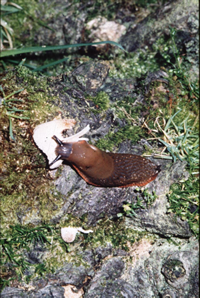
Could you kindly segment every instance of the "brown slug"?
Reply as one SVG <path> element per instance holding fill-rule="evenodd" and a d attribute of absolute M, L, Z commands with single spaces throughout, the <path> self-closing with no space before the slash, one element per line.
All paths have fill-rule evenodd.
<path fill-rule="evenodd" d="M 104 187 L 117 187 L 140 186 L 144 186 L 155 179 L 160 171 L 160 166 L 158 166 L 149 160 L 141 156 L 130 154 L 108 153 L 103 151 L 92 145 L 88 144 L 84 139 L 76 142 L 69 142 L 65 143 L 61 141 L 55 136 L 52 137 L 58 144 L 56 151 L 57 156 L 50 166 L 60 159 L 66 160 L 68 164 L 72 166 L 86 182 L 95 186 Z"/>

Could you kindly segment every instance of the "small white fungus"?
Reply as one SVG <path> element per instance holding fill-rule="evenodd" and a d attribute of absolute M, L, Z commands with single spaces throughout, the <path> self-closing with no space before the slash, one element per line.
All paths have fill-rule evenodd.
<path fill-rule="evenodd" d="M 64 241 L 68 243 L 70 243 L 74 241 L 76 236 L 77 232 L 88 233 L 90 233 L 94 231 L 92 230 L 85 230 L 80 227 L 63 227 L 65 228 L 61 228 L 61 236 Z"/>

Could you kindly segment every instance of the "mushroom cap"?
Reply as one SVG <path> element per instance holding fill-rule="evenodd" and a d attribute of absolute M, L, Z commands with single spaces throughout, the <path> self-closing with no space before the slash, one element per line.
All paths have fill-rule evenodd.
<path fill-rule="evenodd" d="M 92 231 L 94 230 L 85 230 L 81 227 L 65 227 L 61 228 L 61 236 L 64 241 L 68 243 L 70 243 L 74 241 L 76 236 L 76 233 L 78 232 L 87 233 L 85 234 L 90 233 L 94 232 Z"/>
<path fill-rule="evenodd" d="M 71 227 L 63 227 L 65 228 L 61 228 L 61 236 L 64 241 L 68 243 L 70 243 L 74 241 L 76 236 L 76 234 L 78 230 L 77 228 Z"/>

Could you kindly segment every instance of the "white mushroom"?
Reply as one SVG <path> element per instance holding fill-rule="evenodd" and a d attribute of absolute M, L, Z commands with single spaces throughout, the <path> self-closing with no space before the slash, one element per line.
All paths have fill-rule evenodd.
<path fill-rule="evenodd" d="M 55 150 L 57 146 L 57 143 L 52 138 L 54 135 L 58 137 L 61 141 L 66 142 L 76 142 L 79 140 L 89 140 L 86 138 L 81 138 L 84 134 L 88 133 L 89 129 L 90 131 L 90 126 L 88 125 L 82 130 L 76 134 L 72 136 L 68 137 L 63 137 L 63 132 L 68 129 L 70 129 L 75 125 L 76 121 L 72 119 L 58 119 L 60 120 L 55 119 L 55 120 L 41 124 L 35 127 L 33 134 L 33 138 L 35 142 L 39 149 L 43 151 L 47 157 L 49 164 L 56 158 L 56 155 Z M 58 167 L 62 164 L 62 160 L 58 160 L 49 168 L 54 169 Z"/>
<path fill-rule="evenodd" d="M 76 236 L 77 232 L 87 233 L 94 232 L 91 230 L 85 230 L 81 228 L 83 227 L 63 227 L 65 228 L 61 228 L 61 236 L 64 241 L 68 243 L 70 243 L 74 241 Z"/>

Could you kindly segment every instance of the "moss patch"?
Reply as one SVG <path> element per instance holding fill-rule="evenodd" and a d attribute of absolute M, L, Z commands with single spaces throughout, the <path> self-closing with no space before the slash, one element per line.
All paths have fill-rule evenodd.
<path fill-rule="evenodd" d="M 109 97 L 106 92 L 101 91 L 103 92 L 99 92 L 96 97 L 92 99 L 94 103 L 96 108 L 95 107 L 94 113 L 95 111 L 100 112 L 107 111 L 110 106 L 110 102 Z"/>
<path fill-rule="evenodd" d="M 22 214 L 31 209 L 33 213 L 39 213 L 38 206 L 48 205 L 48 211 L 53 212 L 56 204 L 60 204 L 60 200 L 49 193 L 50 180 L 46 176 L 46 163 L 44 157 L 39 152 L 32 140 L 32 134 L 34 126 L 49 119 L 50 121 L 59 111 L 52 103 L 53 98 L 48 92 L 46 79 L 33 74 L 24 67 L 18 67 L 14 71 L 2 76 L 2 89 L 3 97 L 13 93 L 18 90 L 23 90 L 14 94 L 9 98 L 10 102 L 2 106 L 1 131 L 2 129 L 1 149 L 2 147 L 0 158 L 2 182 L 3 184 L 1 195 L 3 203 L 1 207 L 2 216 L 1 223 L 2 228 L 8 227 L 9 224 L 18 224 L 17 212 Z M 51 204 L 47 204 L 47 200 L 55 202 Z M 11 129 L 12 130 L 13 140 L 11 137 Z M 44 217 L 44 220 L 48 219 Z"/>

